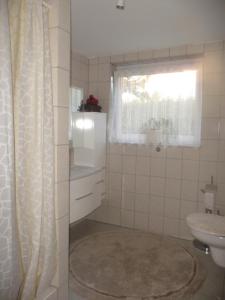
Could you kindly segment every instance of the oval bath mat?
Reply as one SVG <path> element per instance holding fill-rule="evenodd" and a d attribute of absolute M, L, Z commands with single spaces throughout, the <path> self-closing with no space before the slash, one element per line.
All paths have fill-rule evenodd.
<path fill-rule="evenodd" d="M 177 299 L 189 299 L 196 291 L 204 280 L 205 276 L 204 269 L 195 256 L 186 249 L 175 242 L 173 242 L 156 235 L 139 232 L 127 232 L 104 232 L 93 234 L 73 244 L 70 251 L 70 287 L 74 290 L 76 294 L 87 300 L 134 299 L 132 300 L 142 299 L 146 300 L 159 299 L 164 299 L 168 300 Z"/>

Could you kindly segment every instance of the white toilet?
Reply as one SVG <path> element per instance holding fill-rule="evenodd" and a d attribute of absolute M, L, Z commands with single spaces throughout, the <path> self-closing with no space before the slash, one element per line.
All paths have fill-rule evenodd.
<path fill-rule="evenodd" d="M 213 259 L 216 264 L 222 267 L 225 267 L 225 217 L 213 214 L 199 213 L 192 213 L 187 218 L 187 223 L 191 230 L 193 236 L 200 241 L 208 245 Z"/>

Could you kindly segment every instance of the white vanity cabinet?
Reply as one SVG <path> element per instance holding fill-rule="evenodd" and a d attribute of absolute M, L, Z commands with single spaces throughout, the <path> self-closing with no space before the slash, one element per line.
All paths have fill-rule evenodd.
<path fill-rule="evenodd" d="M 94 167 L 105 167 L 105 157 L 106 135 L 106 113 L 86 112 L 77 112 L 72 115 L 73 119 L 72 134 L 72 141 L 74 149 L 74 159 L 75 165 L 78 165 Z"/>
<path fill-rule="evenodd" d="M 103 169 L 97 170 L 92 168 L 82 167 L 74 167 L 72 171 L 74 176 L 71 176 L 70 183 L 70 223 L 75 222 L 91 213 L 95 209 L 100 206 L 105 193 L 105 184 L 104 171 Z"/>
<path fill-rule="evenodd" d="M 73 113 L 72 141 L 74 153 L 74 166 L 71 167 L 70 174 L 70 224 L 79 220 L 91 213 L 100 206 L 105 193 L 105 173 L 106 141 L 106 114 L 102 113 L 78 113 Z"/>

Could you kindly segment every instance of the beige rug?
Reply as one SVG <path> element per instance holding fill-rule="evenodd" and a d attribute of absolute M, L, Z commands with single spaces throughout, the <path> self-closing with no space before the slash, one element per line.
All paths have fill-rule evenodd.
<path fill-rule="evenodd" d="M 156 235 L 139 232 L 104 232 L 91 235 L 75 243 L 71 246 L 70 257 L 70 287 L 74 290 L 76 294 L 82 297 L 86 300 L 95 300 L 128 299 L 132 300 L 143 299 L 143 300 L 162 299 L 170 300 L 175 299 L 190 299 L 203 282 L 205 277 L 204 269 L 200 264 L 197 258 L 187 250 L 176 243 L 162 238 Z"/>

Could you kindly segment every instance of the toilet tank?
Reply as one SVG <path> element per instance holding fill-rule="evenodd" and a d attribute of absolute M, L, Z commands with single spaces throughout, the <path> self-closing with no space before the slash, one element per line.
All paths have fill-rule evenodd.
<path fill-rule="evenodd" d="M 86 112 L 75 112 L 72 116 L 72 140 L 74 151 L 74 164 L 79 165 L 91 167 L 103 168 L 105 167 L 106 147 L 106 113 Z"/>

